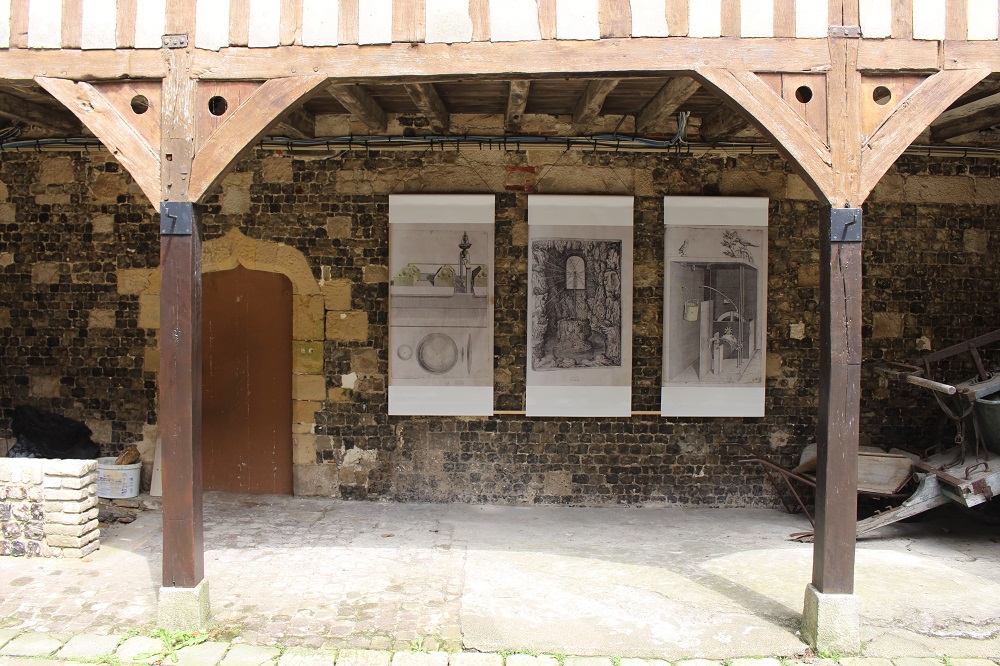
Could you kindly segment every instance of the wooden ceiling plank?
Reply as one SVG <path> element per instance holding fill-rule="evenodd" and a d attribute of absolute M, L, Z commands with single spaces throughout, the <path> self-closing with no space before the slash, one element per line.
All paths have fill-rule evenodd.
<path fill-rule="evenodd" d="M 700 85 L 696 80 L 687 77 L 681 76 L 670 79 L 660 90 L 639 112 L 636 119 L 636 130 L 641 133 L 648 131 L 672 115 L 699 89 Z"/>
<path fill-rule="evenodd" d="M 431 83 L 415 83 L 413 84 L 404 84 L 405 89 L 413 102 L 423 115 L 427 117 L 432 131 L 438 134 L 447 134 L 450 124 L 450 114 L 446 106 Z"/>
<path fill-rule="evenodd" d="M 383 130 L 387 129 L 387 118 L 386 113 L 362 86 L 355 84 L 333 84 L 328 87 L 328 92 L 344 106 L 355 117 L 371 129 Z"/>
<path fill-rule="evenodd" d="M 520 128 L 522 122 L 530 91 L 531 80 L 511 80 L 509 90 L 505 118 L 505 131 L 515 131 Z"/>
<path fill-rule="evenodd" d="M 607 96 L 616 88 L 620 81 L 619 79 L 597 79 L 589 82 L 586 89 L 577 102 L 573 116 L 573 122 L 578 125 L 590 125 L 600 114 Z"/>
<path fill-rule="evenodd" d="M 95 87 L 85 82 L 77 82 L 61 79 L 39 77 L 35 80 L 51 94 L 68 108 L 95 134 L 118 161 L 127 169 L 131 176 L 154 205 L 160 202 L 160 155 L 146 140 Z"/>
<path fill-rule="evenodd" d="M 931 135 L 932 141 L 942 141 L 964 134 L 989 128 L 1000 123 L 1000 92 L 986 97 L 978 99 L 961 106 L 951 108 L 940 115 L 931 125 Z"/>
<path fill-rule="evenodd" d="M 730 138 L 750 126 L 749 120 L 726 104 L 721 104 L 703 118 L 700 128 L 701 139 L 705 141 L 716 141 Z"/>
<path fill-rule="evenodd" d="M 67 134 L 79 134 L 81 127 L 75 118 L 70 114 L 12 96 L 0 93 L 0 117 L 27 124 L 46 128 Z"/>

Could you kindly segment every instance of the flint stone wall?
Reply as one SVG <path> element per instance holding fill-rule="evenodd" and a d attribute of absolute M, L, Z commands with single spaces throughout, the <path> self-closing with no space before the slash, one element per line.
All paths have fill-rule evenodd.
<path fill-rule="evenodd" d="M 815 441 L 819 394 L 819 202 L 784 160 L 775 156 L 699 157 L 679 154 L 598 154 L 575 150 L 350 152 L 311 155 L 257 151 L 242 161 L 203 208 L 205 244 L 237 231 L 277 253 L 300 255 L 319 291 L 305 296 L 297 318 L 292 428 L 296 494 L 372 500 L 600 504 L 652 502 L 710 506 L 775 506 L 778 502 L 761 468 L 741 462 L 745 455 L 732 444 L 749 444 L 784 465 L 795 465 L 802 448 Z M 512 413 L 482 419 L 387 416 L 388 329 L 388 195 L 394 193 L 493 193 L 496 201 L 495 409 L 522 411 L 526 381 L 527 201 L 530 194 L 624 194 L 635 196 L 633 410 L 644 413 L 659 410 L 663 305 L 663 195 L 767 196 L 770 201 L 766 418 L 756 419 L 664 419 L 652 413 L 625 419 L 531 418 Z M 30 404 L 88 422 L 108 456 L 135 442 L 150 463 L 157 434 L 158 226 L 156 212 L 125 172 L 104 153 L 69 155 L 0 152 L 0 365 L 8 375 L 0 393 L 0 437 L 9 437 L 8 421 L 16 404 Z M 1000 161 L 983 157 L 943 158 L 909 155 L 899 159 L 865 203 L 863 359 L 906 359 L 1000 328 Z M 938 432 L 939 411 L 927 391 L 864 375 L 860 434 L 864 445 L 924 447 L 954 438 L 954 431 Z"/>
<path fill-rule="evenodd" d="M 97 462 L 93 460 L 68 460 L 0 458 L 0 556 L 27 557 L 83 557 L 99 548 L 97 485 Z"/>

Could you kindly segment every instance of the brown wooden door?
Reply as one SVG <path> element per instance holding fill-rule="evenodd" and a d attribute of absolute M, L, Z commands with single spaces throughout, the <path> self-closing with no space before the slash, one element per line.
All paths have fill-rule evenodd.
<path fill-rule="evenodd" d="M 238 268 L 232 270 L 204 274 L 203 283 L 203 483 L 205 489 L 247 493 L 292 494 L 291 392 L 292 286 L 286 276 Z"/>

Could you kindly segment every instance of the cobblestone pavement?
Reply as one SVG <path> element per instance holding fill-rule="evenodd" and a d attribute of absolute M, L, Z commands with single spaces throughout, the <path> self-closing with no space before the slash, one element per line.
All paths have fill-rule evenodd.
<path fill-rule="evenodd" d="M 226 666 L 265 662 L 307 653 L 330 664 L 338 649 L 347 659 L 340 666 L 385 666 L 416 646 L 418 661 L 430 652 L 438 662 L 393 662 L 392 666 L 503 666 L 494 660 L 480 663 L 471 654 L 520 652 L 621 657 L 621 666 L 631 657 L 677 660 L 696 657 L 730 660 L 756 654 L 795 660 L 807 652 L 797 633 L 811 562 L 812 546 L 786 541 L 787 534 L 803 529 L 804 518 L 775 511 L 721 509 L 513 507 L 346 502 L 323 499 L 207 493 L 205 503 L 205 556 L 213 623 L 210 647 L 198 646 L 198 665 L 225 656 Z M 865 657 L 1000 657 L 1000 529 L 967 524 L 951 513 L 921 523 L 894 525 L 858 546 L 857 582 Z M 83 559 L 0 558 L 0 631 L 62 642 L 92 636 L 152 635 L 161 570 L 160 513 L 146 510 L 133 523 L 105 529 L 100 550 Z M 248 645 L 271 649 L 263 661 L 242 661 Z M 941 666 L 939 661 L 897 661 L 894 666 Z M 888 661 L 858 664 L 844 660 L 844 666 L 890 666 Z M 506 666 L 559 666 L 516 660 Z M 582 660 L 574 666 L 602 666 Z"/>

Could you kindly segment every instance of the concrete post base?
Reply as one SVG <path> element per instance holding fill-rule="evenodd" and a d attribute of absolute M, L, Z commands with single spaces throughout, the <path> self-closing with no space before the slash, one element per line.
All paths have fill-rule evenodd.
<path fill-rule="evenodd" d="M 207 580 L 203 580 L 194 588 L 168 587 L 164 586 L 160 588 L 158 602 L 157 626 L 161 628 L 178 631 L 202 631 L 207 629 L 210 615 L 209 588 Z"/>
<path fill-rule="evenodd" d="M 860 653 L 860 626 L 857 596 L 853 594 L 826 594 L 819 591 L 810 583 L 806 589 L 801 633 L 804 640 L 818 653 L 825 653 L 849 655 Z"/>

